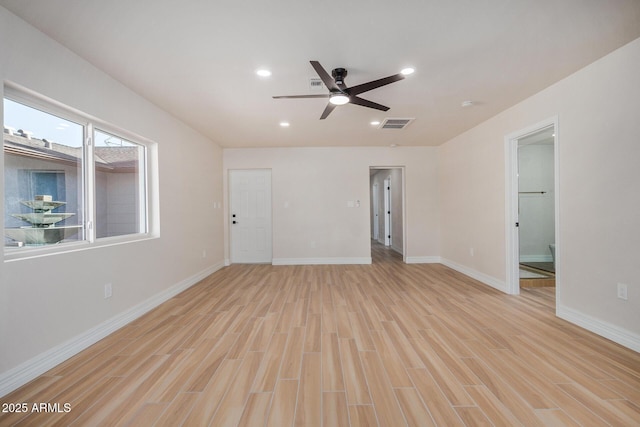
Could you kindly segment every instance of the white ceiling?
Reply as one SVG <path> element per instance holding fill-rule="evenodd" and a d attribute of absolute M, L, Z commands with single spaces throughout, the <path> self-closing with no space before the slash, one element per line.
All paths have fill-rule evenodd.
<path fill-rule="evenodd" d="M 356 0 L 346 1 L 324 0 L 226 0 L 0 0 L 0 4 L 143 96 L 184 121 L 223 147 L 438 145 L 498 113 L 634 39 L 640 37 L 640 0 Z M 328 72 L 337 67 L 348 68 L 347 86 L 351 86 L 397 73 L 405 66 L 413 66 L 417 72 L 404 80 L 360 95 L 364 98 L 391 107 L 387 113 L 352 105 L 339 107 L 325 120 L 318 120 L 326 104 L 326 99 L 274 100 L 271 95 L 307 94 L 310 78 L 317 77 L 308 60 L 318 60 Z M 388 117 L 416 118 L 405 130 L 379 130 L 368 123 Z M 270 78 L 258 78 L 254 71 L 263 66 L 274 72 Z M 474 100 L 474 107 L 461 108 L 462 101 Z M 279 122 L 285 120 L 292 126 L 281 129 Z"/>

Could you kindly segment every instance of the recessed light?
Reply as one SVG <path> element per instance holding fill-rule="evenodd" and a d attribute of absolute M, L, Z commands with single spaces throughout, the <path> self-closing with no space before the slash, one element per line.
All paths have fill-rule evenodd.
<path fill-rule="evenodd" d="M 401 70 L 401 74 L 406 75 L 404 76 L 412 74 L 415 72 L 415 69 L 411 67 L 408 67 Z"/>
<path fill-rule="evenodd" d="M 280 126 L 283 127 L 289 127 L 290 125 L 290 123 L 288 122 L 283 122 L 285 121 L 281 122 L 280 121 Z"/>
<path fill-rule="evenodd" d="M 374 126 L 380 125 L 380 121 L 371 121 L 370 124 Z"/>
<path fill-rule="evenodd" d="M 473 101 L 469 100 L 465 100 L 467 101 L 463 101 L 461 104 L 462 107 L 470 107 L 474 105 Z"/>
<path fill-rule="evenodd" d="M 268 77 L 272 75 L 271 71 L 266 69 L 258 69 L 256 72 L 257 75 L 261 77 Z"/>

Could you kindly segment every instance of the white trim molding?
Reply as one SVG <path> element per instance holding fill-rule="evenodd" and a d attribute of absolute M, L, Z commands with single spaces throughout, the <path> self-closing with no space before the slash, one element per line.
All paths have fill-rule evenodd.
<path fill-rule="evenodd" d="M 372 264 L 372 257 L 346 257 L 344 258 L 274 258 L 272 261 L 272 265 L 333 265 L 366 264 Z"/>
<path fill-rule="evenodd" d="M 486 274 L 446 259 L 442 259 L 441 262 L 444 265 L 470 277 L 483 283 L 504 293 L 508 293 L 508 289 L 507 284 L 503 281 L 491 276 Z"/>
<path fill-rule="evenodd" d="M 441 257 L 437 256 L 419 256 L 411 257 L 407 256 L 405 262 L 408 264 L 425 264 L 440 263 L 442 262 Z"/>
<path fill-rule="evenodd" d="M 223 267 L 223 263 L 219 262 L 174 285 L 160 293 L 88 330 L 83 333 L 36 356 L 0 375 L 0 397 L 4 396 L 75 355 L 124 326 L 194 285 Z"/>
<path fill-rule="evenodd" d="M 628 348 L 640 353 L 640 335 L 612 324 L 593 317 L 571 308 L 559 304 L 557 310 L 556 315 L 561 318 L 567 321 Z"/>
<path fill-rule="evenodd" d="M 519 236 L 516 224 L 519 220 L 518 215 L 519 198 L 518 187 L 518 140 L 544 129 L 554 127 L 554 189 L 555 221 L 554 219 L 557 270 L 561 270 L 561 263 L 557 261 L 561 246 L 560 239 L 560 192 L 559 153 L 559 130 L 558 115 L 547 118 L 540 122 L 509 134 L 504 137 L 505 168 L 505 247 L 506 269 L 505 292 L 515 295 L 520 294 L 519 277 Z M 561 291 L 561 271 L 556 271 L 556 297 Z"/>

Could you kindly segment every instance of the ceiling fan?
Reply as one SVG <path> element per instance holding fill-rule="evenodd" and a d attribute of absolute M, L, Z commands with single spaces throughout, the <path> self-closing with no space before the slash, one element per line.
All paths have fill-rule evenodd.
<path fill-rule="evenodd" d="M 349 103 L 378 110 L 385 111 L 389 110 L 389 107 L 361 98 L 357 95 L 400 80 L 405 78 L 403 74 L 398 74 L 372 81 L 351 87 L 347 87 L 344 82 L 348 71 L 344 68 L 337 68 L 333 70 L 331 77 L 318 61 L 310 61 L 311 65 L 329 90 L 328 94 L 297 95 L 285 96 L 273 96 L 274 99 L 326 98 L 329 98 L 329 102 L 326 107 L 320 118 L 321 120 L 325 119 L 337 106 Z"/>

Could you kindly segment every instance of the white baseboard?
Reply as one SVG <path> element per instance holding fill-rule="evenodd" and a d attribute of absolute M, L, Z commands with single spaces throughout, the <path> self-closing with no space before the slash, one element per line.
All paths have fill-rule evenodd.
<path fill-rule="evenodd" d="M 609 323 L 564 306 L 559 306 L 556 315 L 561 318 L 592 332 L 637 352 L 640 352 L 640 335 Z M 461 273 L 473 278 L 498 290 L 503 292 L 508 293 L 506 283 L 493 277 L 445 259 L 441 259 L 441 263 Z"/>
<path fill-rule="evenodd" d="M 408 264 L 424 264 L 437 263 L 441 263 L 441 258 L 437 256 L 422 256 L 420 257 L 406 257 L 405 262 Z"/>
<path fill-rule="evenodd" d="M 344 258 L 274 258 L 272 261 L 272 265 L 336 265 L 343 264 L 347 265 L 352 264 L 372 264 L 372 257 L 346 257 Z"/>
<path fill-rule="evenodd" d="M 608 339 L 632 350 L 640 353 L 640 335 L 606 322 L 565 306 L 559 306 L 557 310 L 557 316 L 567 321 Z"/>
<path fill-rule="evenodd" d="M 0 374 L 0 397 L 5 395 L 25 384 L 102 339 L 183 291 L 194 285 L 206 277 L 223 267 L 224 263 L 220 262 L 176 284 L 156 295 L 73 338 L 42 353 L 4 373 Z"/>
<path fill-rule="evenodd" d="M 452 261 L 445 259 L 441 259 L 441 263 L 448 267 L 453 269 L 474 279 L 479 281 L 500 291 L 508 294 L 508 289 L 505 282 L 496 278 L 462 265 L 456 263 Z"/>
<path fill-rule="evenodd" d="M 550 255 L 521 255 L 520 258 L 520 262 L 552 262 L 554 258 Z"/>

